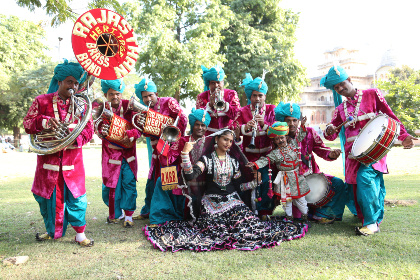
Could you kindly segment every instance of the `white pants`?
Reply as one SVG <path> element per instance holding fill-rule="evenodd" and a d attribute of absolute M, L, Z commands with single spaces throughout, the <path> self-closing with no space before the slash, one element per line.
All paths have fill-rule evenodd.
<path fill-rule="evenodd" d="M 305 198 L 306 197 L 300 197 L 302 198 L 294 199 L 290 202 L 286 202 L 286 206 L 283 206 L 284 211 L 285 211 L 287 216 L 292 216 L 292 204 L 294 204 L 300 211 L 303 215 L 307 215 L 308 211 L 307 202 Z"/>

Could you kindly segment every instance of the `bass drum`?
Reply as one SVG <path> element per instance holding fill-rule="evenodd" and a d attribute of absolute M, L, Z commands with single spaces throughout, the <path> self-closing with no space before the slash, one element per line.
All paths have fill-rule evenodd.
<path fill-rule="evenodd" d="M 331 183 L 326 177 L 323 173 L 318 173 L 316 174 L 311 174 L 305 177 L 306 180 L 310 189 L 309 194 L 305 196 L 308 206 L 317 207 L 321 207 L 328 203 L 334 195 L 335 193 L 331 186 Z"/>

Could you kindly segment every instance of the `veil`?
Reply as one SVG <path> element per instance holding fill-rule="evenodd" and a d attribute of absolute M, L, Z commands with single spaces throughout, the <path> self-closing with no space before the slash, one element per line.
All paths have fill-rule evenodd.
<path fill-rule="evenodd" d="M 193 159 L 192 164 L 195 164 L 198 159 L 202 156 L 211 154 L 215 149 L 216 137 L 221 135 L 227 131 L 231 132 L 235 140 L 235 132 L 229 129 L 222 129 L 216 132 L 198 140 L 191 151 L 192 159 Z M 199 215 L 201 204 L 201 199 L 205 191 L 205 186 L 206 174 L 201 174 L 195 181 L 197 182 L 193 184 L 188 183 L 188 194 L 187 198 L 191 201 L 191 205 L 188 205 L 190 209 L 190 213 L 193 219 Z M 238 145 L 234 142 L 231 147 L 229 153 L 228 151 L 229 156 L 235 159 L 239 162 L 239 168 L 241 172 L 242 182 L 245 183 L 254 180 L 254 176 L 252 172 L 252 168 L 246 166 L 248 160 L 243 153 Z M 242 192 L 238 189 L 236 190 L 245 204 L 249 207 L 251 207 L 251 191 Z"/>

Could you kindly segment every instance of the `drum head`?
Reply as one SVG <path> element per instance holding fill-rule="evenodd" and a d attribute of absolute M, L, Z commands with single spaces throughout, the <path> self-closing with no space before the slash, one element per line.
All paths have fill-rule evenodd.
<path fill-rule="evenodd" d="M 305 195 L 306 202 L 312 204 L 317 202 L 324 198 L 325 194 L 328 192 L 329 188 L 328 183 L 326 179 L 324 174 L 320 173 L 318 174 L 312 174 L 305 177 L 306 180 L 309 186 L 310 190 L 309 194 Z"/>
<path fill-rule="evenodd" d="M 388 118 L 382 115 L 378 115 L 373 119 L 369 121 L 361 131 L 357 137 L 353 145 L 351 150 L 352 154 L 356 157 L 367 151 L 372 145 L 377 138 L 382 135 L 384 130 L 386 130 L 388 123 Z"/>

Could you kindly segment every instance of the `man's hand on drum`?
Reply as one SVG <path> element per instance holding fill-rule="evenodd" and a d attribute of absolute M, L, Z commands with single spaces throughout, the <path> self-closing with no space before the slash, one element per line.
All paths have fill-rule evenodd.
<path fill-rule="evenodd" d="M 189 152 L 193 149 L 194 145 L 196 142 L 186 142 L 182 152 L 185 154 L 191 153 Z"/>
<path fill-rule="evenodd" d="M 414 137 L 410 135 L 408 136 L 402 141 L 402 146 L 403 144 L 404 149 L 410 149 L 414 147 L 414 143 L 413 140 L 417 140 L 419 139 Z"/>
<path fill-rule="evenodd" d="M 341 150 L 339 149 L 332 149 L 330 153 L 328 155 L 329 158 L 333 160 L 337 159 L 340 155 L 341 154 Z"/>
<path fill-rule="evenodd" d="M 333 134 L 337 132 L 337 128 L 333 125 L 328 125 L 326 129 L 326 136 L 332 135 Z"/>

